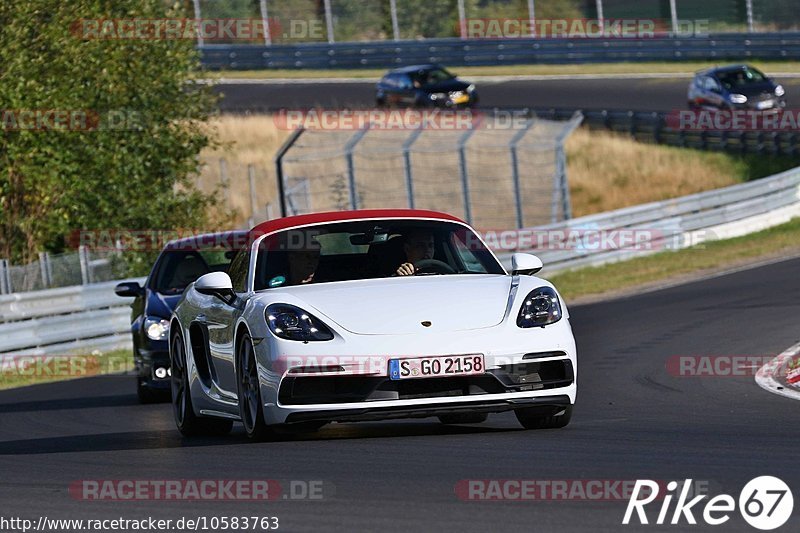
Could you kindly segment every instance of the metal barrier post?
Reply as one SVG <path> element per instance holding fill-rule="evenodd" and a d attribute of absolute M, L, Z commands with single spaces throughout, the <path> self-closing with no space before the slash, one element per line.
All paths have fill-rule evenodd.
<path fill-rule="evenodd" d="M 465 150 L 466 144 L 471 136 L 475 133 L 476 129 L 475 127 L 471 127 L 458 139 L 459 162 L 462 184 L 465 218 L 468 224 L 472 224 L 471 201 L 469 183 Z"/>
<path fill-rule="evenodd" d="M 403 144 L 404 173 L 405 177 L 408 202 L 408 207 L 412 209 L 415 207 L 414 196 L 412 167 L 411 164 L 410 149 L 413 144 L 418 138 L 423 130 L 421 126 L 413 131 Z"/>
<path fill-rule="evenodd" d="M 567 176 L 567 172 L 566 155 L 564 147 L 564 143 L 566 139 L 582 122 L 584 117 L 580 111 L 577 111 L 556 139 L 556 175 L 554 178 L 554 189 L 551 222 L 557 222 L 558 204 L 558 197 L 560 196 L 562 210 L 564 219 L 567 220 L 572 218 L 571 205 L 571 201 Z"/>
<path fill-rule="evenodd" d="M 9 264 L 8 260 L 4 259 L 0 259 L 0 294 L 11 294 L 11 289 L 9 268 Z"/>
<path fill-rule="evenodd" d="M 88 253 L 88 247 L 81 245 L 78 250 L 79 261 L 81 272 L 82 285 L 87 285 L 91 283 L 91 276 Z"/>
<path fill-rule="evenodd" d="M 250 227 L 254 227 L 256 222 L 256 212 L 258 209 L 258 205 L 256 197 L 255 172 L 254 164 L 248 164 L 248 173 L 249 189 L 251 205 Z"/>
<path fill-rule="evenodd" d="M 369 130 L 370 125 L 367 124 L 349 139 L 345 146 L 345 155 L 347 164 L 350 204 L 350 209 L 354 210 L 358 209 L 358 197 L 356 187 L 355 172 L 353 158 L 353 151 L 356 146 L 366 134 Z"/>
<path fill-rule="evenodd" d="M 531 128 L 534 122 L 532 119 L 528 119 L 525 124 L 524 128 L 515 134 L 511 140 L 509 146 L 511 157 L 511 167 L 515 198 L 516 220 L 518 229 L 524 228 L 524 218 L 522 205 L 521 190 L 519 174 L 517 151 L 517 145 Z"/>
<path fill-rule="evenodd" d="M 277 185 L 279 198 L 280 214 L 281 218 L 287 216 L 287 211 L 285 189 L 283 166 L 283 158 L 288 151 L 295 143 L 304 131 L 304 127 L 300 127 L 295 130 L 279 149 L 274 159 L 276 167 Z"/>
<path fill-rule="evenodd" d="M 42 282 L 42 285 L 45 289 L 50 287 L 50 281 L 48 275 L 48 269 L 47 265 L 48 261 L 48 256 L 47 252 L 39 252 L 38 256 L 39 258 L 39 263 Z"/>

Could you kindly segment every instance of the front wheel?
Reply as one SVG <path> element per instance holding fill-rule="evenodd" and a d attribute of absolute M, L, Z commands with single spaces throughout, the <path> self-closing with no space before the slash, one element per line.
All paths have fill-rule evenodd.
<path fill-rule="evenodd" d="M 564 408 L 542 407 L 534 407 L 519 409 L 515 410 L 515 415 L 522 426 L 526 429 L 553 429 L 562 428 L 568 425 L 571 419 L 573 407 L 574 406 L 570 405 Z"/>
<path fill-rule="evenodd" d="M 172 373 L 171 380 L 171 392 L 173 412 L 177 428 L 185 436 L 216 435 L 225 435 L 231 431 L 233 422 L 229 420 L 200 417 L 195 414 L 192 404 L 186 359 L 186 352 L 181 334 L 176 334 L 172 339 L 170 352 Z"/>
<path fill-rule="evenodd" d="M 248 437 L 256 441 L 264 440 L 274 435 L 271 429 L 265 422 L 260 392 L 260 383 L 258 374 L 255 350 L 250 335 L 244 335 L 240 343 L 238 352 L 237 379 L 240 416 Z"/>

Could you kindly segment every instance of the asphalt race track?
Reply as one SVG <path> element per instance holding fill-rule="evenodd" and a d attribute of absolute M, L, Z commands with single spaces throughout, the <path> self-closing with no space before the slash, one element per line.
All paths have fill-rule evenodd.
<path fill-rule="evenodd" d="M 616 109 L 640 111 L 668 111 L 686 108 L 686 91 L 691 77 L 679 77 L 675 79 L 664 78 L 511 80 L 505 81 L 477 81 L 481 107 L 505 107 L 514 108 L 535 107 L 581 109 Z M 222 112 L 260 112 L 288 108 L 321 107 L 325 108 L 356 107 L 368 107 L 374 105 L 374 82 L 325 82 L 249 83 L 219 83 L 214 90 L 225 95 L 219 106 Z M 785 79 L 775 78 L 786 86 L 790 106 L 794 100 L 793 95 L 800 94 L 800 78 Z"/>
<path fill-rule="evenodd" d="M 761 475 L 781 476 L 800 497 L 800 461 L 796 461 L 800 432 L 798 404 L 760 389 L 751 377 L 682 378 L 668 375 L 664 363 L 672 355 L 761 355 L 778 353 L 800 339 L 800 260 L 796 259 L 633 297 L 572 308 L 572 320 L 580 358 L 578 402 L 572 424 L 563 430 L 522 431 L 511 414 L 493 415 L 481 426 L 444 427 L 433 419 L 327 426 L 318 433 L 279 442 L 250 444 L 237 427 L 231 437 L 184 441 L 174 428 L 169 404 L 138 406 L 131 378 L 102 377 L 0 392 L 0 490 L 5 516 L 64 518 L 176 518 L 182 516 L 278 516 L 284 531 L 635 531 L 664 530 L 654 526 L 621 526 L 625 501 L 462 501 L 453 493 L 457 482 L 464 479 L 617 480 L 690 478 L 707 482 L 712 495 L 725 493 L 737 498 L 746 481 Z M 323 481 L 323 499 L 312 501 L 281 500 L 270 502 L 83 501 L 69 496 L 68 485 L 81 479 L 258 479 Z M 729 522 L 715 531 L 755 531 L 734 511 Z M 705 528 L 683 524 L 669 531 L 692 531 Z M 798 505 L 786 530 L 791 530 L 800 513 Z M 649 517 L 654 521 L 659 507 L 651 507 Z"/>

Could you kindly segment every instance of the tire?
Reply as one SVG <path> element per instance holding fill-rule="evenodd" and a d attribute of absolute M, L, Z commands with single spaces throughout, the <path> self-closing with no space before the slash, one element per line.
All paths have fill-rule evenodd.
<path fill-rule="evenodd" d="M 170 395 L 168 391 L 154 389 L 145 385 L 142 378 L 137 378 L 137 394 L 140 404 L 149 404 L 166 402 L 170 400 Z"/>
<path fill-rule="evenodd" d="M 172 338 L 170 353 L 172 371 L 171 384 L 171 398 L 176 425 L 179 431 L 185 436 L 214 436 L 227 435 L 231 430 L 234 423 L 230 420 L 205 417 L 200 417 L 195 414 L 192 403 L 188 375 L 185 346 L 181 334 L 177 334 Z"/>
<path fill-rule="evenodd" d="M 463 424 L 473 424 L 485 422 L 488 418 L 488 413 L 455 413 L 453 414 L 441 415 L 437 417 L 442 424 L 450 425 Z"/>
<path fill-rule="evenodd" d="M 260 389 L 255 352 L 250 336 L 245 333 L 239 344 L 236 373 L 237 377 L 237 389 L 239 401 L 240 416 L 247 435 L 252 441 L 262 441 L 275 437 L 274 433 L 264 420 L 263 405 L 261 400 Z"/>
<path fill-rule="evenodd" d="M 553 429 L 562 428 L 568 425 L 571 419 L 573 407 L 571 404 L 562 410 L 560 409 L 554 412 L 553 408 L 545 407 L 534 407 L 515 410 L 515 415 L 522 426 L 526 429 Z"/>

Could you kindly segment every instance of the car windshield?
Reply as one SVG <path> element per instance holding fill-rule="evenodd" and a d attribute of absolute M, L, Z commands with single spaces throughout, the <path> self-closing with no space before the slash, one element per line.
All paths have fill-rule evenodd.
<path fill-rule="evenodd" d="M 504 269 L 473 231 L 460 224 L 450 222 L 406 220 L 370 220 L 320 225 L 284 231 L 267 237 L 260 243 L 256 265 L 255 290 L 306 284 L 391 277 L 399 275 L 400 266 L 409 264 L 416 275 L 491 274 L 505 275 Z"/>
<path fill-rule="evenodd" d="M 763 83 L 767 79 L 762 73 L 755 69 L 747 67 L 743 67 L 743 68 L 731 71 L 720 72 L 717 76 L 722 85 L 729 90 L 753 84 Z"/>
<path fill-rule="evenodd" d="M 164 251 L 159 259 L 151 287 L 157 292 L 168 295 L 182 293 L 187 286 L 195 281 L 201 276 L 211 272 L 220 271 L 226 272 L 236 252 L 221 249 L 219 250 L 184 250 Z"/>
<path fill-rule="evenodd" d="M 414 76 L 414 80 L 423 86 L 433 85 L 456 78 L 455 75 L 442 68 L 420 71 Z"/>

